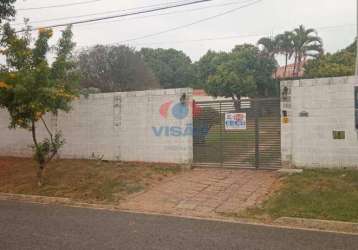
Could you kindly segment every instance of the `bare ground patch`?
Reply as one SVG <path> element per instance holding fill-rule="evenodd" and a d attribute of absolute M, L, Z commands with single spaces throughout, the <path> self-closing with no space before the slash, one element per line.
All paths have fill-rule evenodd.
<path fill-rule="evenodd" d="M 2 157 L 0 160 L 0 192 L 7 193 L 35 195 L 70 198 L 76 201 L 91 203 L 112 204 L 117 203 L 126 198 L 132 194 L 147 190 L 155 186 L 164 180 L 180 172 L 180 167 L 173 165 L 143 164 L 127 163 L 119 164 L 115 162 L 102 162 L 86 160 L 59 160 L 51 162 L 45 172 L 44 187 L 38 187 L 36 176 L 36 163 L 31 159 L 27 159 L 7 157 Z"/>

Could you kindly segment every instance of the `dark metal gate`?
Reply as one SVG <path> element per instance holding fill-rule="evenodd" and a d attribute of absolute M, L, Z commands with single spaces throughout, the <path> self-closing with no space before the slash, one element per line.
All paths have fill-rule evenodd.
<path fill-rule="evenodd" d="M 266 98 L 264 99 L 243 99 L 239 104 L 232 101 L 221 101 L 199 102 L 195 103 L 193 128 L 194 127 L 193 141 L 194 143 L 194 166 L 219 167 L 256 168 L 271 169 L 281 167 L 281 125 L 280 102 L 279 98 Z"/>

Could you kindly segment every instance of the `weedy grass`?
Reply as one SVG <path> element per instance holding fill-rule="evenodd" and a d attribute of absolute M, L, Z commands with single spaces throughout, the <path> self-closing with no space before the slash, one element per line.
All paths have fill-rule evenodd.
<path fill-rule="evenodd" d="M 306 170 L 301 174 L 296 174 L 289 176 L 283 180 L 281 188 L 266 201 L 261 207 L 247 210 L 241 215 L 247 217 L 260 217 L 265 218 L 293 217 L 313 219 L 334 220 L 341 221 L 358 222 L 358 171 L 346 169 L 333 170 L 329 169 L 319 169 L 317 170 Z"/>
<path fill-rule="evenodd" d="M 77 201 L 92 203 L 117 203 L 126 198 L 128 195 L 146 190 L 164 180 L 180 172 L 180 168 L 176 166 L 167 166 L 152 164 L 146 164 L 124 163 L 120 165 L 115 162 L 102 162 L 86 160 L 58 160 L 50 163 L 45 172 L 44 184 L 42 187 L 38 187 L 36 179 L 36 164 L 32 159 L 4 158 L 0 158 L 0 192 L 7 193 L 37 195 L 70 198 Z"/>

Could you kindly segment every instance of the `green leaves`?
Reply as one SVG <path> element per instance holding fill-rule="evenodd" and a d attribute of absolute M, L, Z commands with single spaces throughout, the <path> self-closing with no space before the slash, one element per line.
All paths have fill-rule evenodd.
<path fill-rule="evenodd" d="M 0 24 L 1 24 L 3 20 L 8 20 L 9 18 L 14 16 L 16 11 L 13 5 L 16 1 L 17 0 L 1 0 L 0 3 Z"/>
<path fill-rule="evenodd" d="M 197 81 L 197 85 L 201 87 L 205 86 L 209 77 L 209 76 L 214 75 L 219 65 L 223 64 L 227 59 L 229 55 L 227 54 L 229 53 L 221 52 L 217 52 L 209 50 L 199 61 L 195 63 L 196 70 L 198 79 Z"/>
<path fill-rule="evenodd" d="M 292 31 L 287 31 L 272 38 L 270 37 L 263 37 L 257 42 L 261 49 L 262 54 L 268 57 L 274 58 L 278 54 L 284 55 L 285 59 L 285 70 L 284 75 L 279 77 L 286 78 L 297 77 L 301 75 L 302 71 L 302 67 L 307 59 L 311 57 L 316 58 L 323 54 L 323 44 L 322 40 L 314 29 L 307 29 L 302 25 Z M 294 55 L 294 72 L 287 77 L 286 74 L 288 62 Z"/>
<path fill-rule="evenodd" d="M 133 49 L 126 46 L 108 46 L 98 45 L 83 51 L 78 55 L 78 61 L 80 72 L 82 76 L 80 86 L 85 89 L 94 88 L 101 90 L 103 92 L 110 92 L 143 90 L 160 88 L 160 85 L 152 71 L 143 60 L 142 55 Z"/>
<path fill-rule="evenodd" d="M 56 113 L 60 110 L 67 111 L 70 109 L 70 103 L 75 97 L 77 93 L 75 87 L 76 78 L 70 76 L 69 71 L 73 69 L 70 52 L 73 50 L 72 36 L 63 35 L 61 39 L 67 41 L 60 44 L 57 48 L 58 55 L 52 67 L 48 64 L 47 55 L 50 49 L 48 44 L 49 40 L 52 36 L 52 30 L 48 29 L 44 29 L 40 30 L 33 49 L 30 43 L 31 39 L 27 32 L 22 36 L 18 36 L 7 23 L 5 26 L 5 34 L 3 38 L 4 51 L 7 61 L 6 69 L 2 71 L 0 76 L 1 80 L 8 84 L 12 88 L 0 88 L 0 106 L 7 108 L 11 117 L 11 122 L 10 127 L 14 128 L 18 126 L 27 129 L 31 128 L 31 121 L 37 121 L 48 112 Z M 67 28 L 64 34 L 72 34 L 70 28 Z"/>
<path fill-rule="evenodd" d="M 246 44 L 244 45 L 236 46 L 231 52 L 224 55 L 216 56 L 212 56 L 208 64 L 215 65 L 214 60 L 218 64 L 214 67 L 213 67 L 204 89 L 211 95 L 216 96 L 221 96 L 233 98 L 239 98 L 243 96 L 251 97 L 273 95 L 277 89 L 276 82 L 271 78 L 277 62 L 271 57 L 263 56 L 256 46 Z M 224 60 L 218 60 L 218 58 L 222 58 Z"/>
<path fill-rule="evenodd" d="M 61 147 L 65 144 L 65 141 L 60 132 L 58 132 L 50 139 L 45 138 L 42 142 L 40 142 L 35 146 L 33 147 L 35 152 L 34 157 L 37 162 L 39 162 L 40 166 L 45 164 L 50 160 L 52 155 L 56 155 Z"/>
<path fill-rule="evenodd" d="M 47 59 L 47 55 L 50 49 L 48 42 L 52 36 L 52 30 L 48 29 L 40 29 L 37 38 L 32 48 L 30 33 L 26 31 L 22 36 L 18 36 L 7 23 L 4 27 L 4 35 L 2 39 L 2 44 L 5 48 L 2 52 L 6 57 L 6 65 L 1 68 L 0 77 L 0 107 L 6 108 L 10 115 L 10 128 L 21 128 L 31 130 L 34 144 L 34 157 L 37 161 L 39 165 L 38 179 L 41 185 L 42 172 L 46 165 L 58 152 L 65 142 L 60 132 L 53 134 L 43 118 L 49 112 L 56 114 L 60 111 L 69 111 L 71 107 L 71 103 L 77 95 L 76 82 L 78 78 L 75 73 L 72 52 L 74 45 L 72 41 L 72 32 L 70 26 L 64 31 L 56 49 L 57 56 L 55 61 L 51 66 Z M 38 142 L 36 127 L 38 121 L 42 122 L 48 133 L 48 138 L 45 138 L 42 142 Z"/>
<path fill-rule="evenodd" d="M 52 66 L 51 72 L 52 78 L 61 80 L 67 85 L 74 81 L 78 84 L 79 78 L 80 80 L 79 74 L 76 70 L 76 64 L 73 55 L 73 51 L 76 44 L 72 41 L 73 37 L 73 33 L 70 25 L 62 32 L 62 36 L 58 42 L 57 46 L 55 50 L 57 54 L 56 58 Z"/>
<path fill-rule="evenodd" d="M 194 86 L 196 83 L 196 77 L 193 65 L 190 58 L 185 54 L 181 51 L 173 49 L 157 49 L 143 48 L 140 53 L 146 63 L 152 70 L 156 76 L 159 80 L 162 88 L 181 88 L 189 86 Z"/>
<path fill-rule="evenodd" d="M 274 57 L 279 51 L 279 45 L 278 41 L 274 38 L 267 37 L 263 37 L 258 41 L 258 45 L 261 45 L 263 48 L 262 53 L 269 57 Z"/>
<path fill-rule="evenodd" d="M 355 67 L 355 57 L 356 55 L 355 42 L 347 48 L 343 50 L 333 54 L 326 54 L 319 57 L 313 60 L 309 60 L 305 66 L 305 77 L 315 78 L 318 77 L 335 77 L 342 76 L 353 75 L 355 70 L 354 65 Z"/>

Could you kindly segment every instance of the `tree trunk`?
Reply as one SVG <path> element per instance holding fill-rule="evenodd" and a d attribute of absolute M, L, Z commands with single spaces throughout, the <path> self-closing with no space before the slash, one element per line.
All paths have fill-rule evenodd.
<path fill-rule="evenodd" d="M 294 67 L 292 75 L 293 78 L 295 78 L 296 71 L 297 67 L 297 62 L 298 56 L 296 51 L 295 56 L 294 63 Z"/>
<path fill-rule="evenodd" d="M 37 173 L 38 183 L 38 185 L 40 188 L 43 184 L 43 171 L 45 167 L 44 163 L 42 163 L 38 162 L 39 166 Z M 35 147 L 36 153 L 37 155 L 37 149 L 38 151 L 39 147 L 37 140 L 36 133 L 36 128 L 35 121 L 32 121 L 32 128 L 31 126 L 32 137 Z"/>
<path fill-rule="evenodd" d="M 302 57 L 301 52 L 298 56 L 298 63 L 296 75 L 298 78 L 301 70 L 301 65 Z"/>
<path fill-rule="evenodd" d="M 37 172 L 38 184 L 39 187 L 42 187 L 43 185 L 43 178 L 44 166 L 42 165 L 40 165 Z"/>
<path fill-rule="evenodd" d="M 286 78 L 287 73 L 288 59 L 288 53 L 286 53 L 285 56 L 285 63 L 284 74 L 284 78 Z"/>
<path fill-rule="evenodd" d="M 233 94 L 232 93 L 232 98 L 234 102 L 234 105 L 235 109 L 237 112 L 240 111 L 241 107 L 240 103 L 241 99 L 241 96 L 240 96 Z"/>

